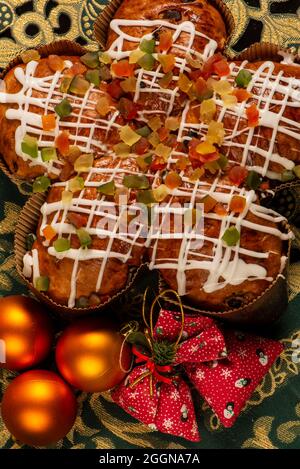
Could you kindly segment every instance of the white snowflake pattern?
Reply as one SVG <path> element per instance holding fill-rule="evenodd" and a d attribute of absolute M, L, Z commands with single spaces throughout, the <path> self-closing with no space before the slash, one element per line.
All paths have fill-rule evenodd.
<path fill-rule="evenodd" d="M 239 348 L 237 351 L 238 356 L 243 359 L 247 357 L 247 350 L 245 349 Z"/>
<path fill-rule="evenodd" d="M 227 369 L 228 368 L 225 368 L 221 370 L 221 376 L 222 376 L 226 379 L 230 377 L 231 377 L 231 375 L 232 371 Z"/>
<path fill-rule="evenodd" d="M 133 391 L 130 396 L 131 398 L 136 399 L 139 394 L 138 391 Z"/>
<path fill-rule="evenodd" d="M 191 353 L 196 353 L 198 350 L 198 346 L 196 345 L 192 345 L 190 348 Z"/>
<path fill-rule="evenodd" d="M 213 335 L 210 339 L 210 340 L 215 342 L 219 342 L 220 338 L 220 336 L 216 335 L 214 337 Z"/>
<path fill-rule="evenodd" d="M 176 390 L 172 392 L 170 396 L 172 400 L 173 400 L 177 401 L 180 397 L 180 393 Z"/>
<path fill-rule="evenodd" d="M 149 411 L 149 415 L 153 417 L 153 419 L 156 415 L 156 408 L 154 407 L 150 410 Z"/>
<path fill-rule="evenodd" d="M 198 423 L 194 422 L 193 423 L 192 427 L 191 432 L 194 436 L 196 435 L 198 431 L 197 424 Z"/>
<path fill-rule="evenodd" d="M 199 380 L 203 380 L 205 376 L 205 375 L 204 371 L 198 369 L 196 373 L 196 378 Z"/>
<path fill-rule="evenodd" d="M 173 425 L 173 421 L 169 418 L 167 419 L 165 419 L 163 423 L 163 427 L 168 430 L 169 429 L 171 429 Z"/>

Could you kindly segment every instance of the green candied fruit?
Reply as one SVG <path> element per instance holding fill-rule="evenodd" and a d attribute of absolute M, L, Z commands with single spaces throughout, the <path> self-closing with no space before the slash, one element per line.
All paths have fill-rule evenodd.
<path fill-rule="evenodd" d="M 141 51 L 142 51 L 148 54 L 153 54 L 155 51 L 155 39 L 153 38 L 151 39 L 142 39 L 142 40 L 139 47 Z"/>
<path fill-rule="evenodd" d="M 60 92 L 63 93 L 68 93 L 69 89 L 73 79 L 73 77 L 64 77 L 61 82 L 60 87 Z"/>
<path fill-rule="evenodd" d="M 46 276 L 40 276 L 35 279 L 35 287 L 38 291 L 43 292 L 47 292 L 49 288 L 50 282 L 49 278 Z"/>
<path fill-rule="evenodd" d="M 139 167 L 142 171 L 146 171 L 151 163 L 152 163 L 152 155 L 150 154 L 145 154 L 147 155 L 140 156 L 136 158 L 136 161 Z"/>
<path fill-rule="evenodd" d="M 32 158 L 37 158 L 38 156 L 38 147 L 37 138 L 35 137 L 30 136 L 27 134 L 26 134 L 21 144 L 21 146 L 22 152 L 28 155 Z"/>
<path fill-rule="evenodd" d="M 111 79 L 112 78 L 111 74 L 110 69 L 109 67 L 103 64 L 100 64 L 99 74 L 100 76 L 100 80 L 107 81 Z"/>
<path fill-rule="evenodd" d="M 81 76 L 80 75 L 76 75 L 73 79 L 69 88 L 69 92 L 80 96 L 85 96 L 90 87 L 90 83 Z"/>
<path fill-rule="evenodd" d="M 148 189 L 149 187 L 149 182 L 147 177 L 143 175 L 125 175 L 123 179 L 123 185 L 128 188 L 137 189 Z"/>
<path fill-rule="evenodd" d="M 99 67 L 100 64 L 99 59 L 99 53 L 97 52 L 89 52 L 80 57 L 81 62 L 88 67 L 92 69 Z"/>
<path fill-rule="evenodd" d="M 64 118 L 70 116 L 72 112 L 72 107 L 70 103 L 67 98 L 64 98 L 60 103 L 56 105 L 54 109 L 56 113 L 60 118 Z"/>
<path fill-rule="evenodd" d="M 112 196 L 116 193 L 115 192 L 116 189 L 114 181 L 113 180 L 98 186 L 97 191 L 102 194 Z"/>
<path fill-rule="evenodd" d="M 300 165 L 296 165 L 293 169 L 293 171 L 297 178 L 300 178 Z"/>
<path fill-rule="evenodd" d="M 144 126 L 140 128 L 135 130 L 135 132 L 142 136 L 143 137 L 147 137 L 151 134 L 152 130 L 147 126 Z"/>
<path fill-rule="evenodd" d="M 146 205 L 150 205 L 156 202 L 153 191 L 151 190 L 141 190 L 137 192 L 137 202 Z"/>
<path fill-rule="evenodd" d="M 288 182 L 293 180 L 294 178 L 295 180 L 295 173 L 293 171 L 288 170 L 284 171 L 281 175 L 281 180 L 284 182 Z"/>
<path fill-rule="evenodd" d="M 42 159 L 44 162 L 48 162 L 52 160 L 56 160 L 57 158 L 57 152 L 55 147 L 46 147 L 41 150 L 41 155 Z"/>
<path fill-rule="evenodd" d="M 83 190 L 85 185 L 84 180 L 81 176 L 75 176 L 75 177 L 69 180 L 68 187 L 69 191 L 70 191 L 73 193 Z"/>
<path fill-rule="evenodd" d="M 239 71 L 239 72 L 235 79 L 235 82 L 238 87 L 246 88 L 252 79 L 252 74 L 247 70 L 243 69 Z"/>
<path fill-rule="evenodd" d="M 67 238 L 58 238 L 58 239 L 54 241 L 53 245 L 54 249 L 58 252 L 64 252 L 69 250 L 71 246 L 70 240 Z"/>
<path fill-rule="evenodd" d="M 85 308 L 89 306 L 89 301 L 87 297 L 82 296 L 81 298 L 80 296 L 80 298 L 76 300 L 76 302 L 75 306 L 78 308 Z"/>
<path fill-rule="evenodd" d="M 138 61 L 138 63 L 140 66 L 142 68 L 148 71 L 149 71 L 153 70 L 155 62 L 155 59 L 153 55 L 149 54 L 146 53 L 145 55 L 141 57 Z"/>
<path fill-rule="evenodd" d="M 250 171 L 247 176 L 246 183 L 247 187 L 248 187 L 253 190 L 257 190 L 260 186 L 262 181 L 262 178 L 258 173 L 254 171 Z"/>
<path fill-rule="evenodd" d="M 92 241 L 92 239 L 90 235 L 86 229 L 82 228 L 76 230 L 77 235 L 79 239 L 82 248 L 87 248 L 91 245 Z"/>
<path fill-rule="evenodd" d="M 219 159 L 217 161 L 218 165 L 221 170 L 225 169 L 228 163 L 228 159 L 225 155 L 221 154 L 220 153 Z"/>
<path fill-rule="evenodd" d="M 232 226 L 231 227 L 227 229 L 224 233 L 222 237 L 222 239 L 228 247 L 229 246 L 235 246 L 238 242 L 240 238 L 240 234 L 236 227 Z"/>
<path fill-rule="evenodd" d="M 49 178 L 45 176 L 38 176 L 33 183 L 33 193 L 42 193 L 47 191 L 51 184 L 51 182 Z"/>
<path fill-rule="evenodd" d="M 92 84 L 96 85 L 94 86 L 99 86 L 101 80 L 100 79 L 100 74 L 99 70 L 95 69 L 97 70 L 88 70 L 85 75 L 86 80 Z"/>

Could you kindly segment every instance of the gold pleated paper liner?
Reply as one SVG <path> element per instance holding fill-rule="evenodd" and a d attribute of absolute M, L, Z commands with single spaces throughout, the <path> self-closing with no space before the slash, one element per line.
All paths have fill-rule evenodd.
<path fill-rule="evenodd" d="M 83 47 L 76 42 L 65 40 L 60 41 L 56 41 L 46 45 L 40 47 L 36 49 L 39 53 L 42 58 L 46 57 L 52 54 L 59 55 L 73 55 L 80 56 L 86 53 L 88 51 Z M 9 178 L 12 182 L 18 185 L 24 181 L 24 180 L 12 173 L 8 167 L 3 157 L 0 152 L 0 168 Z M 5 75 L 17 65 L 24 64 L 20 54 L 17 57 L 13 59 L 3 71 L 0 75 L 0 79 L 4 79 Z"/>
<path fill-rule="evenodd" d="M 22 210 L 16 227 L 14 244 L 15 260 L 17 271 L 20 276 L 29 288 L 39 300 L 46 304 L 53 311 L 67 318 L 73 318 L 78 316 L 100 311 L 130 288 L 135 280 L 139 272 L 144 267 L 143 263 L 139 268 L 129 267 L 129 274 L 126 286 L 117 293 L 101 304 L 96 306 L 92 306 L 85 308 L 77 308 L 79 307 L 70 308 L 66 306 L 58 304 L 45 294 L 36 290 L 32 282 L 23 275 L 23 258 L 27 251 L 26 240 L 28 234 L 36 233 L 39 220 L 41 214 L 40 210 L 46 199 L 46 194 L 35 194 L 29 198 Z"/>
<path fill-rule="evenodd" d="M 102 48 L 105 49 L 106 45 L 107 37 L 110 23 L 123 0 L 112 0 L 103 10 L 96 20 L 94 24 L 94 32 L 95 38 Z M 225 23 L 228 36 L 227 39 L 227 43 L 228 43 L 233 32 L 235 26 L 234 19 L 232 14 L 228 8 L 222 0 L 211 0 L 207 3 L 209 3 L 215 7 L 220 13 Z"/>

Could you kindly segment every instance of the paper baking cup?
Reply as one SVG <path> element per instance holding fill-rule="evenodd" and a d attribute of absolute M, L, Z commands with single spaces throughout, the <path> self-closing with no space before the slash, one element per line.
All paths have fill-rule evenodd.
<path fill-rule="evenodd" d="M 94 32 L 95 38 L 102 48 L 105 49 L 106 45 L 109 28 L 110 23 L 123 0 L 112 0 L 102 11 L 96 20 L 94 24 Z M 230 38 L 234 30 L 235 26 L 234 20 L 233 16 L 228 8 L 222 0 L 212 0 L 208 2 L 216 8 L 220 13 L 225 23 L 228 36 L 227 38 L 226 45 L 230 40 Z"/>
<path fill-rule="evenodd" d="M 254 43 L 239 54 L 235 56 L 233 60 L 241 61 L 246 60 L 252 62 L 262 60 L 271 60 L 278 63 L 283 60 L 283 56 L 279 54 L 280 50 L 282 52 L 289 53 L 293 55 L 296 63 L 300 63 L 300 59 L 299 55 L 293 54 L 292 50 L 290 49 L 281 48 L 278 44 L 259 42 L 261 43 Z"/>
<path fill-rule="evenodd" d="M 16 227 L 14 244 L 15 260 L 17 271 L 22 279 L 39 300 L 46 304 L 51 310 L 69 318 L 73 318 L 77 316 L 100 311 L 130 288 L 135 280 L 139 272 L 143 265 L 137 268 L 130 267 L 126 286 L 116 294 L 100 305 L 87 307 L 88 308 L 70 308 L 66 306 L 58 304 L 45 294 L 36 290 L 31 281 L 23 275 L 23 258 L 27 251 L 26 242 L 27 235 L 31 233 L 36 233 L 39 220 L 41 207 L 46 199 L 46 194 L 34 194 L 27 202 L 22 210 Z"/>
<path fill-rule="evenodd" d="M 215 311 L 209 311 L 201 309 L 201 305 L 198 307 L 183 296 L 182 301 L 185 313 L 193 315 L 204 315 L 245 326 L 262 326 L 270 324 L 276 321 L 284 312 L 288 304 L 288 288 L 287 281 L 291 241 L 284 241 L 287 258 L 286 264 L 283 271 L 259 297 L 245 305 L 239 308 L 232 309 L 221 312 Z M 159 292 L 161 293 L 168 288 L 170 288 L 163 278 L 159 273 Z M 171 296 L 166 295 L 165 296 L 168 303 L 179 306 L 178 302 Z M 290 229 L 288 225 L 285 225 L 286 229 Z"/>
<path fill-rule="evenodd" d="M 85 48 L 75 42 L 66 40 L 61 40 L 63 41 L 58 41 L 36 48 L 42 58 L 46 57 L 52 54 L 59 55 L 73 55 L 80 56 L 86 53 L 87 51 Z M 16 176 L 11 172 L 6 163 L 3 157 L 0 152 L 0 168 L 9 178 L 12 182 L 18 185 L 26 180 Z M 20 54 L 17 57 L 13 59 L 3 71 L 0 75 L 0 79 L 4 79 L 5 75 L 12 69 L 18 65 L 23 64 L 22 58 Z"/>

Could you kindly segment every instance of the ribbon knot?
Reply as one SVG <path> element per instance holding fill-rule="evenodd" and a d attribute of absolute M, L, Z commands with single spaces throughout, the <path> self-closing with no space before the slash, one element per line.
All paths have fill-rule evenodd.
<path fill-rule="evenodd" d="M 159 365 L 155 363 L 154 357 L 145 354 L 138 350 L 136 346 L 133 346 L 132 350 L 134 355 L 136 356 L 136 363 L 144 363 L 148 370 L 139 377 L 135 382 L 130 385 L 133 387 L 140 381 L 146 377 L 150 375 L 155 377 L 158 381 L 163 382 L 167 384 L 172 384 L 172 378 L 168 376 L 163 375 L 162 373 L 170 373 L 173 371 L 173 367 L 170 365 Z"/>

